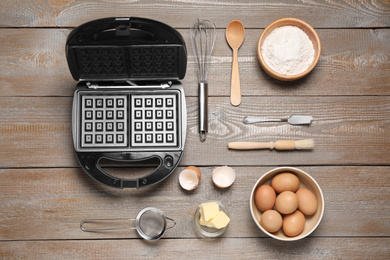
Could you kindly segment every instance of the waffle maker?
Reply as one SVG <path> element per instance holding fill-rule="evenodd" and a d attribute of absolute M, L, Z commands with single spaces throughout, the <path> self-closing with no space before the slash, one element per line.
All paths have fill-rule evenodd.
<path fill-rule="evenodd" d="M 155 184 L 165 179 L 175 170 L 183 155 L 186 132 L 186 107 L 183 86 L 178 80 L 184 78 L 186 70 L 187 54 L 185 43 L 180 33 L 168 25 L 149 19 L 131 17 L 129 18 L 104 18 L 88 22 L 76 28 L 69 34 L 66 44 L 66 55 L 70 71 L 74 79 L 78 81 L 73 100 L 72 121 L 72 130 L 74 147 L 78 161 L 85 172 L 98 182 L 116 188 L 141 188 Z M 160 159 L 160 165 L 148 175 L 135 179 L 122 179 L 111 175 L 98 166 L 102 158 L 118 162 L 133 162 L 156 158 Z"/>

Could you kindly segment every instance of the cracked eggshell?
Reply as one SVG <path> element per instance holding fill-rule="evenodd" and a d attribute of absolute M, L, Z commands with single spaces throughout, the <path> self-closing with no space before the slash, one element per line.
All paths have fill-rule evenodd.
<path fill-rule="evenodd" d="M 198 187 L 199 184 L 201 179 L 201 174 L 200 170 L 196 167 L 194 166 L 189 166 L 182 171 L 179 176 L 179 182 L 182 188 L 186 190 L 193 190 Z"/>
<path fill-rule="evenodd" d="M 218 187 L 221 188 L 226 188 L 232 185 L 235 180 L 235 172 L 232 168 L 227 166 L 222 166 L 224 167 L 218 167 L 213 171 L 212 176 L 213 183 Z"/>

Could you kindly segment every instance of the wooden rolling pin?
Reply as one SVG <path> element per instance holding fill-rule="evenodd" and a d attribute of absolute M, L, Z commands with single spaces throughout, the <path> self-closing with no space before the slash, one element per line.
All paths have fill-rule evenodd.
<path fill-rule="evenodd" d="M 303 140 L 281 140 L 274 142 L 234 142 L 228 143 L 228 149 L 243 150 L 250 150 L 263 149 L 290 150 L 310 150 L 314 148 L 314 143 L 313 139 L 307 139 Z"/>

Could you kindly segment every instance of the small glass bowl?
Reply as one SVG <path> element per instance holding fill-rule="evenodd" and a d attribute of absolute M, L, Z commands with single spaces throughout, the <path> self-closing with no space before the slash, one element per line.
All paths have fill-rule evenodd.
<path fill-rule="evenodd" d="M 221 229 L 212 228 L 210 227 L 204 226 L 199 223 L 200 215 L 201 217 L 200 211 L 200 207 L 198 206 L 195 212 L 194 217 L 194 221 L 196 230 L 201 234 L 206 237 L 218 237 L 222 235 L 227 229 L 230 223 L 225 227 Z M 208 201 L 205 203 L 210 202 L 214 202 L 218 204 L 219 206 L 220 211 L 223 211 L 230 219 L 230 214 L 226 207 L 219 202 L 217 201 Z"/>

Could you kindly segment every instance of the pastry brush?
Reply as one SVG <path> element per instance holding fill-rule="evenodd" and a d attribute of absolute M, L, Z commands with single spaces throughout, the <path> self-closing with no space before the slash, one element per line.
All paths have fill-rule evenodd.
<path fill-rule="evenodd" d="M 251 150 L 262 149 L 289 150 L 310 150 L 314 148 L 314 143 L 313 139 L 307 139 L 303 140 L 281 140 L 273 142 L 234 142 L 228 143 L 228 149 L 243 150 Z"/>

